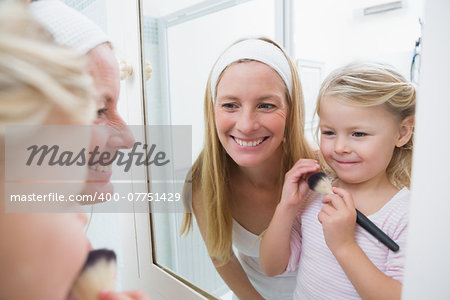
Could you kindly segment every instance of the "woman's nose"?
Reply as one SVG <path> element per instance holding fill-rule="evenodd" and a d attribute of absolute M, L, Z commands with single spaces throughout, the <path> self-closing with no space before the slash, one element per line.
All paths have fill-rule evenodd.
<path fill-rule="evenodd" d="M 237 129 L 242 132 L 244 133 L 248 133 L 256 130 L 260 128 L 260 123 L 256 112 L 249 110 L 243 110 L 239 115 L 236 124 Z"/>
<path fill-rule="evenodd" d="M 116 125 L 111 127 L 111 133 L 108 140 L 108 146 L 109 146 L 114 149 L 128 149 L 132 148 L 135 143 L 135 139 L 129 127 L 130 126 L 124 125 L 126 124 L 122 124 L 120 125 Z"/>

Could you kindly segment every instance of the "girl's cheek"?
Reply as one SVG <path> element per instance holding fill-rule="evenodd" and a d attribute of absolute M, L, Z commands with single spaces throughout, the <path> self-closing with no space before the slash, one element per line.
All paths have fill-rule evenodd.
<path fill-rule="evenodd" d="M 319 146 L 320 150 L 325 157 L 327 156 L 329 152 L 328 150 L 329 146 L 327 142 L 322 140 L 321 141 Z"/>

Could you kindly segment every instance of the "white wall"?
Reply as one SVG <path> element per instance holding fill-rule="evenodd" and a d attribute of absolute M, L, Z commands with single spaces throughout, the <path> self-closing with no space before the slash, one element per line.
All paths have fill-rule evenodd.
<path fill-rule="evenodd" d="M 174 12 L 197 4 L 205 0 L 171 0 L 167 1 L 155 0 L 142 0 L 143 5 L 142 7 L 143 11 L 143 15 L 148 16 L 159 18 L 170 14 Z"/>
<path fill-rule="evenodd" d="M 426 4 L 424 24 L 423 45 L 419 94 L 417 108 L 417 118 L 412 187 L 413 194 L 411 207 L 409 241 L 406 266 L 406 276 L 404 284 L 403 299 L 450 299 L 450 199 L 448 191 L 450 162 L 448 158 L 450 123 L 448 122 L 450 107 L 448 88 L 450 80 L 450 20 L 449 16 L 450 8 L 450 0 L 428 0 Z"/>
<path fill-rule="evenodd" d="M 294 34 L 296 58 L 312 60 L 324 62 L 327 73 L 337 67 L 356 59 L 369 59 L 381 61 L 392 64 L 399 69 L 405 76 L 409 76 L 410 54 L 414 48 L 414 43 L 420 34 L 420 27 L 418 19 L 422 14 L 424 0 L 403 0 L 403 8 L 373 15 L 363 16 L 363 8 L 390 1 L 350 0 L 346 1 L 320 0 L 315 1 L 295 1 L 295 30 Z"/>

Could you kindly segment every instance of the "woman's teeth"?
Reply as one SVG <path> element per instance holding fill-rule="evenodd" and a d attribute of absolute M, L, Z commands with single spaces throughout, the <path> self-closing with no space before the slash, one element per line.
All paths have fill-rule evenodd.
<path fill-rule="evenodd" d="M 253 141 L 243 141 L 237 138 L 234 138 L 237 143 L 242 146 L 249 147 L 253 147 L 258 145 L 265 139 L 263 138 Z"/>

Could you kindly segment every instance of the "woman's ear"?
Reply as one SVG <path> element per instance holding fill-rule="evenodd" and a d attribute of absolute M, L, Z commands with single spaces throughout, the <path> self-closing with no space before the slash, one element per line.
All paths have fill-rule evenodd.
<path fill-rule="evenodd" d="M 408 142 L 411 138 L 414 130 L 414 123 L 415 121 L 414 116 L 409 116 L 402 120 L 399 130 L 399 135 L 396 144 L 397 147 L 401 147 L 408 143 Z"/>

